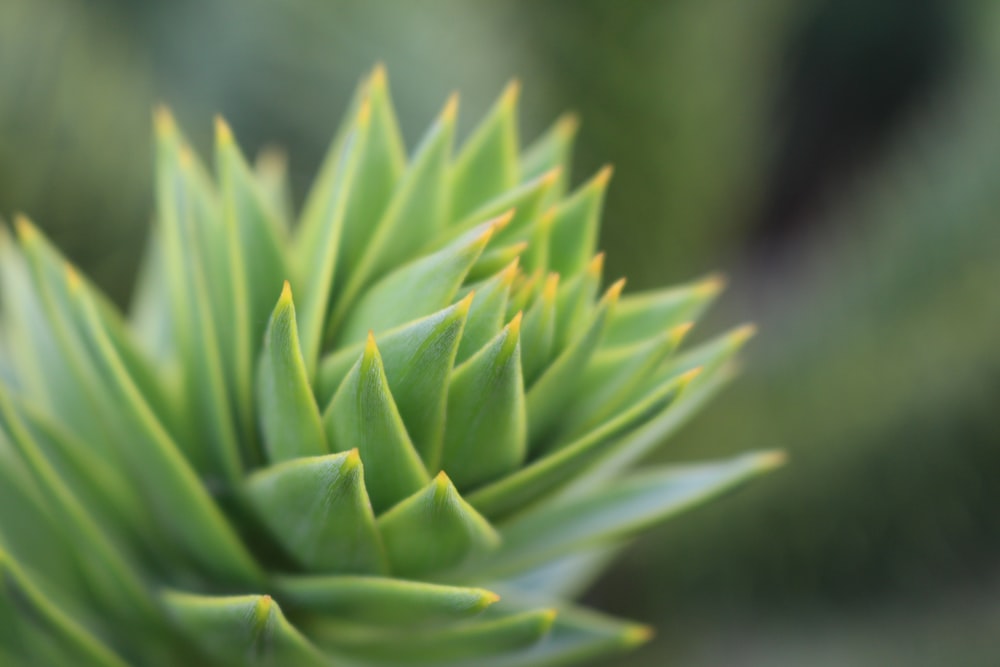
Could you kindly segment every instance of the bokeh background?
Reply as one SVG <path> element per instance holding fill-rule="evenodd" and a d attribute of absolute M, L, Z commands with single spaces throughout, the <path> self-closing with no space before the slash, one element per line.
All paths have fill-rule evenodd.
<path fill-rule="evenodd" d="M 224 113 L 249 153 L 272 144 L 288 150 L 296 196 L 301 196 L 358 78 L 378 60 L 387 63 L 406 138 L 412 145 L 449 91 L 461 90 L 463 126 L 468 129 L 512 75 L 524 82 L 522 131 L 528 141 L 564 109 L 576 110 L 584 120 L 575 160 L 578 180 L 608 161 L 616 166 L 602 237 L 610 275 L 629 274 L 632 289 L 685 280 L 718 269 L 729 275 L 732 286 L 700 334 L 746 319 L 761 326 L 741 378 L 660 452 L 663 460 L 690 460 L 757 448 L 785 448 L 792 463 L 776 474 L 638 540 L 587 596 L 606 608 L 657 626 L 657 640 L 615 665 L 765 666 L 812 665 L 993 666 L 1000 663 L 1000 229 L 1000 3 L 988 0 L 702 0 L 468 3 L 455 0 L 340 2 L 329 0 L 0 0 L 0 216 L 26 211 L 119 302 L 126 304 L 151 213 L 149 111 L 156 102 L 168 102 L 197 144 L 207 151 L 213 113 Z"/>

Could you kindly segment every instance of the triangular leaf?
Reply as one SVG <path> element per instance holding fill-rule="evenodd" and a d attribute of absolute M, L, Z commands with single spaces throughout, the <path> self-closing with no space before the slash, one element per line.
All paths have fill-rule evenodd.
<path fill-rule="evenodd" d="M 262 433 L 269 460 L 273 462 L 290 460 L 302 456 L 319 456 L 329 451 L 319 410 L 311 389 L 300 347 L 295 312 L 290 286 L 287 280 L 269 321 L 258 370 L 257 385 L 257 407 L 260 417 Z"/>
<path fill-rule="evenodd" d="M 636 388 L 654 372 L 678 346 L 691 327 L 690 323 L 680 325 L 642 342 L 610 348 L 603 348 L 597 351 L 581 377 L 576 389 L 573 405 L 567 412 L 561 427 L 564 433 L 578 433 L 598 424 L 626 404 Z"/>
<path fill-rule="evenodd" d="M 422 487 L 429 478 L 419 455 L 412 444 L 388 386 L 382 361 L 374 337 L 370 335 L 365 350 L 338 390 L 324 414 L 326 432 L 333 449 L 357 448 L 364 463 L 366 485 L 376 514 Z"/>
<path fill-rule="evenodd" d="M 475 509 L 463 500 L 448 477 L 442 472 L 424 488 L 395 506 L 379 518 L 377 523 L 387 550 L 393 574 L 404 577 L 423 576 L 455 566 L 470 556 L 495 548 L 500 543 L 496 531 Z"/>
<path fill-rule="evenodd" d="M 568 275 L 576 274 L 584 268 L 596 250 L 598 237 L 601 211 L 607 186 L 612 172 L 610 167 L 605 167 L 569 197 L 556 206 L 551 227 L 549 269 Z"/>
<path fill-rule="evenodd" d="M 390 389 L 411 440 L 425 462 L 439 457 L 444 428 L 448 380 L 473 298 L 471 294 L 461 301 L 431 315 L 393 330 L 382 336 L 379 348 Z M 365 343 L 359 343 L 329 355 L 321 364 L 318 393 L 322 397 L 332 396 L 365 348 Z"/>
<path fill-rule="evenodd" d="M 522 366 L 525 386 L 531 387 L 551 359 L 555 346 L 556 324 L 557 315 L 556 308 L 556 300 L 560 274 L 550 274 L 546 279 L 543 289 L 539 297 L 526 312 L 521 330 L 522 346 Z"/>
<path fill-rule="evenodd" d="M 465 143 L 457 156 L 452 170 L 451 189 L 451 220 L 461 220 L 489 200 L 514 187 L 520 181 L 518 158 L 519 145 L 516 114 L 520 85 L 514 80 L 505 89 L 496 103 Z"/>
<path fill-rule="evenodd" d="M 278 605 L 268 596 L 251 595 L 227 597 L 215 597 L 176 592 L 167 592 L 161 597 L 177 628 L 195 645 L 218 664 L 245 667 L 329 667 L 329 661 L 287 621 Z"/>
<path fill-rule="evenodd" d="M 447 169 L 452 147 L 457 109 L 457 97 L 452 97 L 426 135 L 418 148 L 408 169 L 401 175 L 384 211 L 362 243 L 350 249 L 353 255 L 345 255 L 345 260 L 352 269 L 343 274 L 346 283 L 330 322 L 328 339 L 333 339 L 343 318 L 362 290 L 394 268 L 410 260 L 433 239 L 445 223 L 448 190 Z"/>
<path fill-rule="evenodd" d="M 337 338 L 341 345 L 363 340 L 368 331 L 380 333 L 398 325 L 411 321 L 442 308 L 451 303 L 469 270 L 481 254 L 497 228 L 505 224 L 508 218 L 500 218 L 483 224 L 438 252 L 421 258 L 401 267 L 374 285 L 363 295 L 345 320 Z"/>
<path fill-rule="evenodd" d="M 496 594 L 484 589 L 451 586 L 392 578 L 353 576 L 287 576 L 278 578 L 276 584 L 281 596 L 297 607 L 326 616 L 347 619 L 354 622 L 392 627 L 425 625 L 448 620 L 463 619 L 481 612 L 499 599 Z"/>
<path fill-rule="evenodd" d="M 256 472 L 247 480 L 247 493 L 258 515 L 287 551 L 298 563 L 312 571 L 365 574 L 385 572 L 385 556 L 374 521 L 374 515 L 365 489 L 362 463 L 356 449 L 346 453 L 294 459 Z"/>
<path fill-rule="evenodd" d="M 366 101 L 370 109 L 370 126 L 363 151 L 358 158 L 357 175 L 347 205 L 337 271 L 337 282 L 345 284 L 357 273 L 356 269 L 391 199 L 400 177 L 406 173 L 406 153 L 390 95 L 385 67 L 377 65 L 365 85 Z"/>
<path fill-rule="evenodd" d="M 516 260 L 507 265 L 505 269 L 485 282 L 473 286 L 474 297 L 457 354 L 457 362 L 461 363 L 484 346 L 489 341 L 497 335 L 503 327 L 510 288 L 518 270 L 518 261 Z"/>
<path fill-rule="evenodd" d="M 607 347 L 632 344 L 643 340 L 686 322 L 694 322 L 720 292 L 725 284 L 720 276 L 710 276 L 696 282 L 683 286 L 630 294 L 623 298 L 610 321 L 603 345 Z"/>
<path fill-rule="evenodd" d="M 559 176 L 551 195 L 555 198 L 563 196 L 567 189 L 572 159 L 573 142 L 579 126 L 579 119 L 573 114 L 564 114 L 549 129 L 523 152 L 521 158 L 522 177 L 526 180 L 539 176 L 550 170 L 559 169 Z"/>
<path fill-rule="evenodd" d="M 502 588 L 503 604 L 509 609 L 536 609 L 540 606 L 551 605 L 557 612 L 554 624 L 546 639 L 522 650 L 510 651 L 493 658 L 483 658 L 476 661 L 476 667 L 550 667 L 570 665 L 593 660 L 607 655 L 621 653 L 634 648 L 648 641 L 652 636 L 652 630 L 647 626 L 620 620 L 579 607 L 561 602 L 556 603 L 543 597 Z"/>
<path fill-rule="evenodd" d="M 624 285 L 622 280 L 609 288 L 597 308 L 586 330 L 561 353 L 530 388 L 526 397 L 529 431 L 529 440 L 533 449 L 543 451 L 548 448 L 541 440 L 549 434 L 562 415 L 562 411 L 572 399 L 572 393 L 565 389 L 571 387 L 582 374 L 590 357 L 598 347 L 609 312 L 614 306 Z"/>
<path fill-rule="evenodd" d="M 521 318 L 520 314 L 495 337 L 473 356 L 455 369 L 451 377 L 448 396 L 447 421 L 441 466 L 461 488 L 471 488 L 494 479 L 519 467 L 526 457 L 527 439 L 525 404 L 520 355 L 520 330 Z"/>

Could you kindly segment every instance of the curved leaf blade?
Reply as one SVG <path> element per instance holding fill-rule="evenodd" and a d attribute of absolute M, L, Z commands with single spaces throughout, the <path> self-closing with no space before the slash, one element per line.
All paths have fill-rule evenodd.
<path fill-rule="evenodd" d="M 320 412 L 311 388 L 299 341 L 295 310 L 290 285 L 286 280 L 283 290 L 269 320 L 258 370 L 257 387 L 257 402 L 263 438 L 269 460 L 273 462 L 285 461 L 304 456 L 319 456 L 329 451 Z"/>
<path fill-rule="evenodd" d="M 362 464 L 357 449 L 346 453 L 314 457 L 306 457 L 284 462 L 256 472 L 247 479 L 247 494 L 258 515 L 287 551 L 298 563 L 312 571 L 359 574 L 380 573 L 386 570 L 385 557 L 364 483 Z"/>

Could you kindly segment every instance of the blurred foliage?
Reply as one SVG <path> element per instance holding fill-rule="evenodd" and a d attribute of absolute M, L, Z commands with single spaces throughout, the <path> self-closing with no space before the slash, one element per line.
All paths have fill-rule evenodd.
<path fill-rule="evenodd" d="M 997 613 L 988 588 L 978 593 L 975 583 L 992 577 L 1000 560 L 1000 529 L 994 473 L 1000 466 L 996 407 L 1000 402 L 1000 303 L 994 293 L 1000 281 L 1000 244 L 996 216 L 1000 183 L 1000 139 L 996 7 L 983 4 L 966 15 L 964 64 L 894 138 L 888 159 L 864 171 L 816 226 L 819 231 L 789 249 L 789 258 L 744 269 L 758 281 L 747 293 L 733 295 L 732 308 L 761 314 L 762 327 L 753 364 L 716 413 L 694 424 L 671 457 L 723 452 L 749 442 L 788 447 L 796 470 L 764 488 L 750 491 L 724 512 L 707 511 L 684 519 L 644 543 L 598 592 L 639 613 L 666 616 L 661 625 L 679 624 L 661 640 L 675 650 L 691 634 L 690 615 L 701 616 L 698 646 L 719 646 L 748 625 L 776 637 L 776 619 L 783 619 L 785 638 L 801 628 L 802 614 L 839 611 L 841 623 L 873 605 L 893 605 L 892 623 L 955 627 L 963 606 L 978 605 Z M 924 653 L 916 663 L 895 635 L 842 627 L 855 635 L 850 656 L 828 664 L 941 664 L 941 653 Z M 995 630 L 985 623 L 962 631 L 968 653 L 952 653 L 953 664 L 989 664 L 982 647 Z M 797 664 L 807 653 L 804 642 L 795 653 L 774 645 L 737 664 Z M 943 592 L 958 585 L 972 588 L 961 605 L 941 603 Z M 656 572 L 657 586 L 634 585 L 628 571 Z M 646 593 L 651 590 L 671 591 L 669 604 Z"/>
<path fill-rule="evenodd" d="M 648 3 L 484 3 L 474 6 L 454 0 L 386 3 L 242 0 L 143 2 L 95 0 L 84 11 L 75 0 L 11 0 L 0 7 L 0 22 L 5 28 L 2 97 L 9 101 L 0 118 L 4 136 L 20 138 L 0 153 L 0 206 L 5 214 L 25 209 L 75 258 L 94 268 L 99 283 L 122 301 L 136 260 L 134 249 L 148 216 L 148 110 L 159 99 L 170 104 L 201 147 L 207 146 L 211 115 L 222 112 L 251 151 L 273 142 L 288 149 L 297 194 L 318 163 L 326 141 L 357 77 L 378 59 L 388 63 L 405 134 L 412 143 L 441 100 L 453 87 L 463 94 L 462 126 L 484 111 L 496 89 L 512 74 L 521 77 L 532 101 L 523 119 L 525 142 L 541 132 L 551 117 L 575 108 L 583 119 L 580 177 L 611 161 L 620 173 L 607 206 L 618 227 L 604 237 L 615 274 L 628 273 L 634 287 L 689 278 L 719 264 L 740 246 L 741 226 L 761 189 L 768 159 L 766 117 L 782 36 L 808 4 L 788 0 Z M 59 136 L 39 112 L 58 115 Z M 64 144 L 80 147 L 67 156 Z"/>
<path fill-rule="evenodd" d="M 387 3 L 243 0 L 148 2 L 6 0 L 0 7 L 0 214 L 24 208 L 121 300 L 125 298 L 148 215 L 148 109 L 158 99 L 170 103 L 204 149 L 213 112 L 223 111 L 248 149 L 275 143 L 289 148 L 297 181 L 312 173 L 357 76 L 376 60 L 387 62 L 410 144 L 450 88 L 463 92 L 463 127 L 483 109 L 508 76 L 520 75 L 528 91 L 522 138 L 537 136 L 545 120 L 570 107 L 583 117 L 577 178 L 611 160 L 617 173 L 607 201 L 609 275 L 629 274 L 631 289 L 726 267 L 741 288 L 728 296 L 717 317 L 757 319 L 763 326 L 746 374 L 709 416 L 691 425 L 670 454 L 689 459 L 754 447 L 787 446 L 795 469 L 721 507 L 699 511 L 633 549 L 625 566 L 596 592 L 632 616 L 678 623 L 660 647 L 723 642 L 722 633 L 756 615 L 774 619 L 761 633 L 806 633 L 788 617 L 814 607 L 844 620 L 866 601 L 912 596 L 928 618 L 919 628 L 954 628 L 937 591 L 994 570 L 1000 558 L 1000 521 L 989 473 L 1000 465 L 995 409 L 1000 397 L 1000 303 L 993 293 L 1000 277 L 996 208 L 1000 182 L 1000 19 L 993 1 L 811 0 L 621 2 Z M 845 626 L 853 664 L 890 664 L 885 641 L 859 639 Z M 801 664 L 801 652 L 766 652 L 730 664 Z M 706 620 L 696 634 L 684 619 L 693 613 Z M 635 664 L 659 664 L 649 650 Z"/>

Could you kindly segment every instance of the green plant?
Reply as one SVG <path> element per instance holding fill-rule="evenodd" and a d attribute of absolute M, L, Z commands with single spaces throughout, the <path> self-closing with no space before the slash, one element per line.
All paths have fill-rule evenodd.
<path fill-rule="evenodd" d="M 632 533 L 779 463 L 775 453 L 752 454 L 721 462 L 620 473 L 673 430 L 730 375 L 746 326 L 676 356 L 682 336 L 721 287 L 718 278 L 621 298 L 622 280 L 598 296 L 602 262 L 595 252 L 607 169 L 568 194 L 572 121 L 563 119 L 524 153 L 518 151 L 515 86 L 510 87 L 453 158 L 456 100 L 452 98 L 407 161 L 381 69 L 360 86 L 294 229 L 280 165 L 268 158 L 249 168 L 222 120 L 217 125 L 214 184 L 165 111 L 156 112 L 157 225 L 129 322 L 24 219 L 16 220 L 17 240 L 0 239 L 4 315 L 0 362 L 0 663 L 90 665 L 564 664 L 639 643 L 649 630 L 577 608 L 567 601 Z"/>

